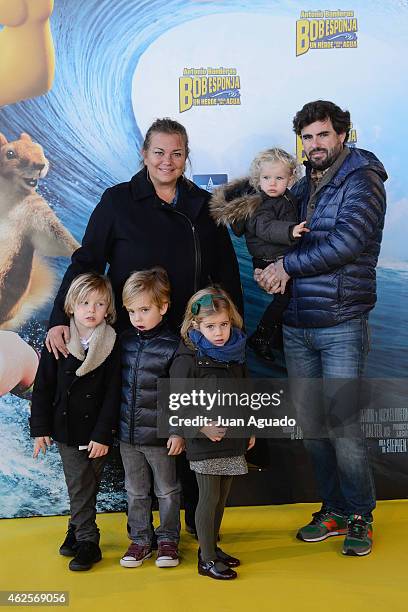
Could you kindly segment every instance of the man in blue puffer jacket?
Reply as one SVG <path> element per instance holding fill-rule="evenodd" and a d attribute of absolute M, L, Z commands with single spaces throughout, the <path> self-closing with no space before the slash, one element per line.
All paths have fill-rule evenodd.
<path fill-rule="evenodd" d="M 305 446 L 311 455 L 319 490 L 323 502 L 321 511 L 314 513 L 311 523 L 298 530 L 297 538 L 307 542 L 318 542 L 330 536 L 346 534 L 342 554 L 363 556 L 372 551 L 372 511 L 375 506 L 375 493 L 365 440 L 353 427 L 359 419 L 358 399 L 353 381 L 361 378 L 368 349 L 368 313 L 374 307 L 376 299 L 376 265 L 380 249 L 386 204 L 384 185 L 387 175 L 382 164 L 371 152 L 346 146 L 351 125 L 350 114 L 331 102 L 320 100 L 306 104 L 296 115 L 293 122 L 295 133 L 301 137 L 306 157 L 306 176 L 291 189 L 300 201 L 300 219 L 306 219 L 309 231 L 292 251 L 263 271 L 255 271 L 255 278 L 265 290 L 274 293 L 283 291 L 288 280 L 292 279 L 292 296 L 284 318 L 284 346 L 289 377 L 296 377 L 298 415 L 305 432 Z M 301 379 L 322 378 L 321 392 L 311 393 L 319 386 L 310 384 L 305 387 Z M 323 423 L 327 433 L 319 435 L 312 429 Z M 352 435 L 344 433 L 351 422 Z M 336 430 L 332 423 L 342 426 Z M 318 404 L 323 404 L 322 415 Z"/>

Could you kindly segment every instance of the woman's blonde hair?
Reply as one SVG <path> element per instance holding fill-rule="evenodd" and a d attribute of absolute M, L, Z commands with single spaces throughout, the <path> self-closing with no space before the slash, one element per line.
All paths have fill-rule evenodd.
<path fill-rule="evenodd" d="M 116 319 L 116 314 L 114 298 L 111 282 L 106 276 L 93 273 L 85 273 L 78 276 L 72 281 L 65 298 L 64 307 L 64 311 L 68 316 L 72 316 L 75 307 L 79 303 L 85 300 L 89 294 L 95 291 L 99 293 L 107 302 L 106 322 L 110 324 L 114 323 Z"/>
<path fill-rule="evenodd" d="M 210 286 L 197 292 L 189 299 L 186 308 L 184 318 L 181 328 L 181 335 L 184 341 L 190 348 L 195 348 L 187 333 L 194 328 L 194 322 L 198 325 L 207 317 L 225 310 L 227 313 L 232 326 L 242 330 L 243 324 L 243 320 L 232 300 L 224 290 L 217 286 Z M 204 304 L 199 301 L 208 296 L 209 300 L 204 300 Z"/>
<path fill-rule="evenodd" d="M 296 158 L 282 149 L 276 147 L 262 151 L 256 155 L 251 164 L 249 172 L 249 183 L 257 190 L 259 190 L 261 169 L 261 165 L 265 163 L 274 163 L 279 162 L 284 164 L 287 166 L 288 170 L 296 181 L 300 176 L 300 169 L 298 164 Z"/>
<path fill-rule="evenodd" d="M 123 288 L 122 297 L 123 304 L 125 308 L 129 308 L 134 302 L 137 297 L 140 293 L 147 292 L 156 306 L 160 308 L 166 303 L 170 305 L 170 295 L 171 289 L 169 279 L 166 270 L 159 266 L 148 269 L 132 273 L 126 281 Z"/>

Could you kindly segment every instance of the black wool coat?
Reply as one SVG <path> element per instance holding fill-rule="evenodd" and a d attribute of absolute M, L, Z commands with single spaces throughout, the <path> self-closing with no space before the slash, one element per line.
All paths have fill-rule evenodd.
<path fill-rule="evenodd" d="M 113 350 L 104 362 L 95 369 L 79 377 L 74 373 L 84 363 L 69 353 L 67 358 L 61 357 L 57 360 L 45 347 L 43 348 L 33 390 L 30 423 L 30 432 L 32 437 L 51 436 L 54 440 L 73 446 L 89 444 L 90 440 L 110 446 L 113 441 L 113 432 L 117 430 L 120 401 L 120 353 L 117 339 Z"/>
<path fill-rule="evenodd" d="M 77 275 L 90 271 L 104 273 L 107 265 L 115 295 L 118 318 L 116 328 L 119 332 L 130 327 L 129 316 L 122 306 L 122 291 L 124 283 L 132 272 L 159 265 L 165 268 L 169 276 L 171 287 L 171 306 L 168 317 L 170 326 L 176 331 L 181 323 L 188 299 L 199 289 L 218 282 L 229 294 L 241 312 L 243 303 L 238 264 L 227 229 L 218 227 L 210 216 L 208 204 L 211 195 L 183 177 L 178 180 L 178 199 L 176 207 L 164 203 L 157 195 L 143 168 L 128 182 L 119 184 L 106 190 L 90 217 L 81 246 L 73 255 L 56 298 L 50 320 L 50 326 L 67 324 L 67 318 L 63 310 L 64 299 L 70 284 Z"/>
<path fill-rule="evenodd" d="M 241 379 L 247 377 L 247 372 L 245 364 L 222 362 L 217 361 L 208 357 L 199 357 L 198 352 L 188 347 L 181 341 L 170 368 L 170 378 L 206 379 L 210 378 L 217 379 Z M 197 437 L 191 438 L 186 438 L 186 450 L 187 458 L 193 461 L 213 458 L 239 456 L 244 454 L 248 445 L 248 438 L 232 438 L 224 437 L 220 442 L 213 442 L 199 431 Z M 191 416 L 196 415 L 192 412 Z"/>

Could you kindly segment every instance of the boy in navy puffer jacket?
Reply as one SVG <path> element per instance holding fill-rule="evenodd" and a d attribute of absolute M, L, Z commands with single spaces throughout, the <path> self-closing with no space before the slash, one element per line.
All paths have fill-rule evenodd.
<path fill-rule="evenodd" d="M 131 544 L 119 563 L 124 567 L 138 567 L 147 559 L 151 557 L 153 532 L 151 522 L 151 480 L 153 475 L 154 490 L 159 502 L 160 525 L 156 530 L 158 549 L 156 563 L 157 567 L 170 567 L 178 565 L 178 546 L 180 527 L 180 485 L 177 478 L 175 456 L 184 450 L 184 439 L 173 434 L 168 440 L 157 438 L 157 382 L 159 378 L 167 377 L 171 361 L 179 343 L 179 338 L 168 327 L 163 318 L 168 309 L 170 301 L 170 286 L 167 274 L 164 269 L 158 267 L 133 273 L 126 281 L 123 291 L 123 303 L 128 312 L 133 328 L 124 332 L 121 337 L 122 391 L 119 434 L 121 455 L 123 461 L 128 502 L 128 528 Z"/>

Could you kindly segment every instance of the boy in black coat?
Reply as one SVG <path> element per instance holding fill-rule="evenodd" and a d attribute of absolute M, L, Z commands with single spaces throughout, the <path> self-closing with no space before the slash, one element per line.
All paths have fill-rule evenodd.
<path fill-rule="evenodd" d="M 294 179 L 297 164 L 293 157 L 281 149 L 275 148 L 261 152 L 256 156 L 251 165 L 249 178 L 235 181 L 216 190 L 213 196 L 210 207 L 212 216 L 217 223 L 225 225 L 230 224 L 232 230 L 238 237 L 245 235 L 248 250 L 252 256 L 254 269 L 263 268 L 285 255 L 307 229 L 304 222 L 297 224 L 298 214 L 297 201 L 287 188 Z M 264 358 L 273 361 L 272 348 L 282 348 L 282 315 L 288 304 L 289 292 L 282 294 L 275 294 L 274 300 L 270 303 L 264 313 L 255 333 L 248 340 L 248 345 Z"/>
<path fill-rule="evenodd" d="M 125 484 L 128 500 L 128 533 L 132 543 L 119 562 L 123 567 L 135 568 L 151 557 L 153 534 L 151 520 L 151 485 L 153 480 L 154 491 L 159 501 L 160 525 L 156 530 L 158 549 L 156 563 L 157 567 L 172 567 L 178 565 L 178 546 L 180 530 L 180 498 L 181 488 L 177 477 L 175 455 L 179 455 L 184 449 L 184 439 L 176 435 L 170 436 L 168 440 L 158 438 L 157 427 L 157 383 L 159 378 L 168 377 L 170 364 L 179 343 L 179 337 L 171 331 L 163 319 L 170 302 L 170 286 L 167 274 L 164 269 L 157 267 L 147 270 L 133 273 L 125 283 L 123 291 L 123 303 L 128 312 L 132 328 L 121 335 L 122 391 L 119 434 L 121 454 L 125 472 Z"/>
<path fill-rule="evenodd" d="M 60 453 L 70 500 L 70 518 L 67 536 L 59 551 L 62 555 L 75 557 L 70 561 L 69 568 L 74 571 L 87 570 L 102 557 L 99 545 L 99 531 L 96 524 L 96 498 L 108 451 L 113 441 L 113 432 L 117 426 L 120 392 L 120 357 L 115 332 L 109 324 L 115 320 L 114 298 L 110 282 L 106 277 L 90 273 L 80 275 L 71 284 L 65 300 L 65 310 L 70 319 L 70 341 L 68 345 L 69 356 L 58 360 L 44 347 L 33 389 L 30 424 L 31 436 L 35 437 L 34 458 L 41 452 L 45 454 L 47 448 L 55 439 Z"/>

